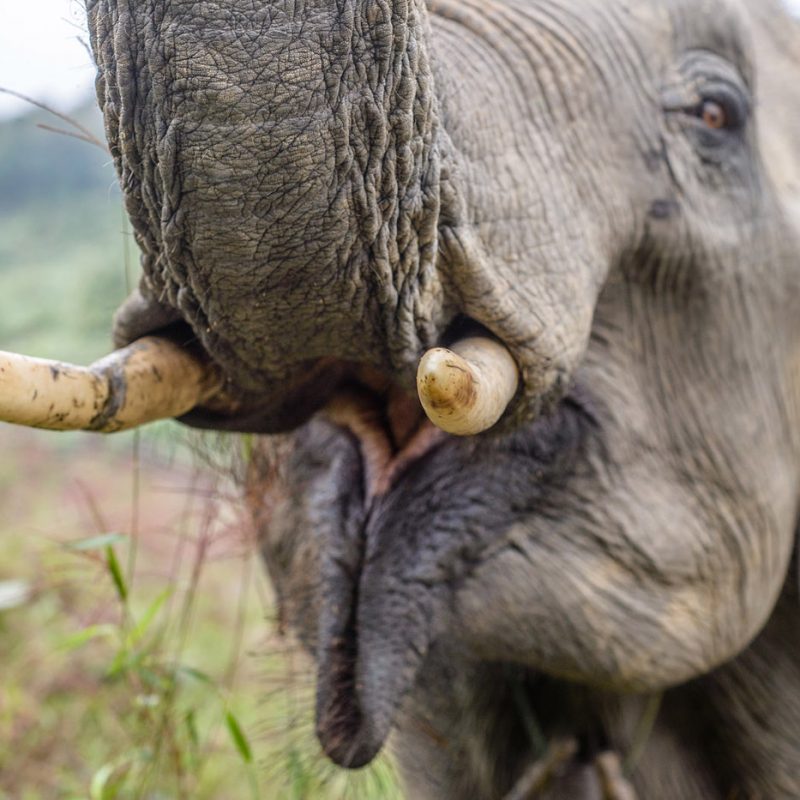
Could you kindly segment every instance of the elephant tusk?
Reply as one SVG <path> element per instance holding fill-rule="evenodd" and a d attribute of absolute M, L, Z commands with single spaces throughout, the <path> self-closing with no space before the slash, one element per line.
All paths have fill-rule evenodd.
<path fill-rule="evenodd" d="M 77 430 L 112 432 L 134 428 L 155 420 L 179 416 L 222 393 L 223 378 L 219 371 L 167 339 L 156 337 L 145 337 L 122 349 L 116 351 L 88 367 L 83 367 L 0 351 L 0 421 L 53 430 Z"/>
<path fill-rule="evenodd" d="M 422 406 L 432 423 L 446 432 L 463 436 L 478 434 L 493 427 L 504 413 L 517 391 L 520 379 L 517 365 L 507 348 L 500 342 L 487 337 L 471 337 L 459 341 L 450 348 L 435 348 L 428 351 L 421 359 L 417 373 L 417 389 Z"/>

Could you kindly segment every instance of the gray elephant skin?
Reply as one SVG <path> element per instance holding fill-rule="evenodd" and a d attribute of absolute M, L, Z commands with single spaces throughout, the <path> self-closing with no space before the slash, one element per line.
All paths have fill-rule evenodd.
<path fill-rule="evenodd" d="M 513 796 L 537 762 L 540 777 L 527 796 L 581 800 L 631 794 L 650 800 L 800 798 L 800 617 L 795 557 L 800 484 L 800 29 L 775 2 L 697 0 L 87 0 L 87 12 L 107 133 L 142 256 L 142 284 L 115 318 L 118 344 L 160 330 L 222 367 L 238 413 L 196 408 L 184 421 L 197 426 L 258 434 L 244 483 L 282 613 L 317 660 L 316 733 L 331 760 L 353 769 L 369 762 L 389 742 L 410 799 L 489 799 Z M 444 435 L 423 420 L 414 392 L 414 369 L 425 350 L 477 330 L 502 340 L 520 368 L 521 388 L 497 428 L 466 439 Z M 625 764 L 627 779 L 611 780 L 599 766 L 610 752 Z M 547 763 L 557 743 L 572 743 L 559 763 Z"/>

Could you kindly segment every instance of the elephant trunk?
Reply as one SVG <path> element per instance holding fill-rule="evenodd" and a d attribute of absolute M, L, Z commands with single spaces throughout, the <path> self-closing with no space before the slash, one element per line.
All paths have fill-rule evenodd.
<path fill-rule="evenodd" d="M 433 345 L 450 318 L 437 268 L 442 158 L 437 107 L 428 50 L 428 18 L 422 0 L 376 3 L 365 0 L 254 3 L 242 0 L 197 4 L 188 0 L 91 0 L 87 6 L 92 47 L 99 67 L 98 92 L 108 138 L 142 257 L 142 295 L 150 304 L 170 307 L 189 325 L 200 344 L 252 406 L 260 403 L 265 430 L 289 427 L 288 391 L 324 360 L 347 361 L 385 370 L 394 381 L 411 389 L 420 354 Z M 135 321 L 120 317 L 119 329 L 137 328 Z"/>

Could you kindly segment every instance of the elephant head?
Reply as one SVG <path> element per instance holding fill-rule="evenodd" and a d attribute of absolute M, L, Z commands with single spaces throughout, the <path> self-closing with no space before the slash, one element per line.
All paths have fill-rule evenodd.
<path fill-rule="evenodd" d="M 214 368 L 225 387 L 196 396 L 186 422 L 207 427 L 287 436 L 259 438 L 245 483 L 281 609 L 318 661 L 317 733 L 328 756 L 351 768 L 370 762 L 392 732 L 411 797 L 495 798 L 509 790 L 535 756 L 512 700 L 518 688 L 539 716 L 545 735 L 575 735 L 581 751 L 551 784 L 552 797 L 600 797 L 599 782 L 585 771 L 594 751 L 628 747 L 637 694 L 667 691 L 672 700 L 656 727 L 657 755 L 632 780 L 648 798 L 796 796 L 800 748 L 780 745 L 796 733 L 800 709 L 779 697 L 800 687 L 790 570 L 800 507 L 800 120 L 796 84 L 800 32 L 776 4 L 727 0 L 302 0 L 207 0 L 89 0 L 87 5 L 106 130 L 142 255 L 142 284 L 115 319 L 119 346 L 156 332 Z M 497 427 L 477 436 L 451 437 L 426 421 L 414 392 L 414 374 L 425 351 L 475 334 L 501 344 L 520 375 Z M 692 704 L 725 723 L 750 745 L 751 762 L 732 745 L 723 755 L 695 755 L 683 718 Z M 774 669 L 771 690 L 753 688 L 758 670 Z"/>

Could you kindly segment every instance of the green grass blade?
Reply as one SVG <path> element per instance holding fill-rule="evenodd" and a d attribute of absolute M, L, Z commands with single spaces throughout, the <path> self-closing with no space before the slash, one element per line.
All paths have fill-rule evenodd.
<path fill-rule="evenodd" d="M 125 604 L 128 598 L 128 588 L 120 565 L 113 547 L 108 545 L 105 549 L 107 566 L 120 599 Z"/>
<path fill-rule="evenodd" d="M 173 674 L 176 680 L 180 680 L 188 678 L 211 687 L 217 689 L 217 684 L 213 677 L 195 668 L 181 664 L 177 664 L 172 667 Z"/>
<path fill-rule="evenodd" d="M 134 646 L 143 638 L 166 601 L 172 593 L 171 586 L 159 593 L 144 613 L 129 636 L 129 646 Z"/>
<path fill-rule="evenodd" d="M 67 651 L 71 651 L 76 650 L 93 640 L 100 638 L 112 638 L 116 636 L 117 630 L 115 626 L 110 624 L 101 624 L 89 626 L 65 638 L 59 643 L 59 647 Z"/>
<path fill-rule="evenodd" d="M 70 542 L 65 545 L 66 549 L 78 552 L 86 552 L 106 548 L 126 540 L 126 535 L 115 532 L 110 532 L 104 534 L 90 537 Z"/>
<path fill-rule="evenodd" d="M 225 717 L 226 724 L 232 740 L 243 761 L 248 764 L 253 763 L 253 756 L 251 747 L 238 721 L 231 711 L 227 711 Z"/>
<path fill-rule="evenodd" d="M 200 748 L 200 740 L 196 718 L 196 713 L 194 709 L 190 709 L 184 716 L 184 720 L 190 744 L 195 752 Z"/>
<path fill-rule="evenodd" d="M 109 786 L 109 782 L 116 768 L 113 763 L 108 763 L 99 768 L 93 775 L 90 786 L 90 796 L 91 800 L 108 800 L 108 796 L 106 790 Z"/>

